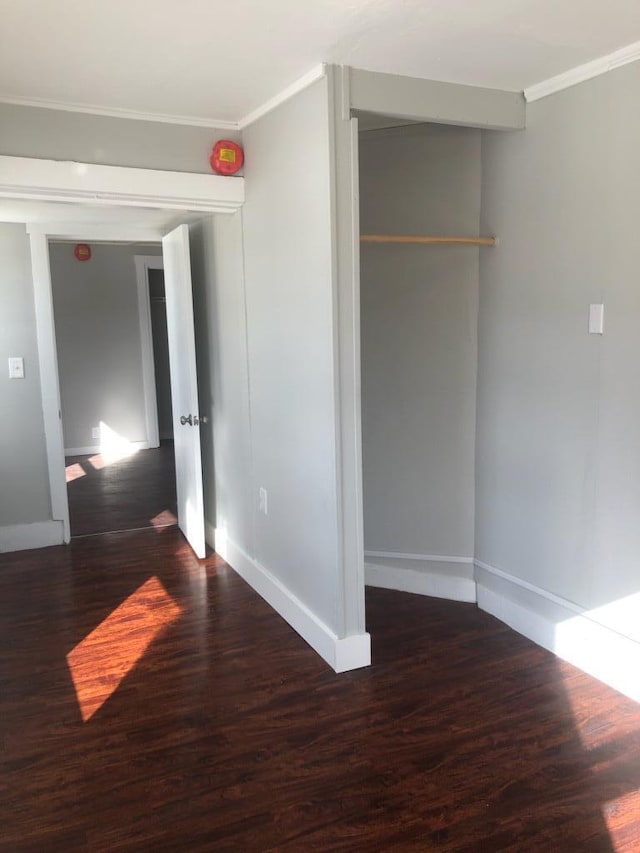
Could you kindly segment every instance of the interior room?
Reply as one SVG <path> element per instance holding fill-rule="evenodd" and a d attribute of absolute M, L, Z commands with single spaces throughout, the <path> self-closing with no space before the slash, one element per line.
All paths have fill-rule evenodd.
<path fill-rule="evenodd" d="M 141 244 L 58 241 L 49 243 L 49 248 L 67 488 L 71 537 L 176 524 L 175 468 L 165 292 L 161 248 L 158 244 Z M 149 382 L 144 370 L 144 355 L 152 359 Z"/>
<path fill-rule="evenodd" d="M 153 17 L 124 0 L 105 5 L 0 2 L 5 38 L 0 55 L 0 756 L 6 798 L 0 806 L 3 845 L 12 851 L 277 850 L 635 850 L 640 836 L 640 653 L 637 513 L 640 506 L 636 224 L 640 206 L 640 9 L 624 0 L 589 4 L 473 3 L 337 4 L 313 0 L 293 15 L 284 0 L 224 8 L 205 2 L 178 5 L 161 0 Z"/>

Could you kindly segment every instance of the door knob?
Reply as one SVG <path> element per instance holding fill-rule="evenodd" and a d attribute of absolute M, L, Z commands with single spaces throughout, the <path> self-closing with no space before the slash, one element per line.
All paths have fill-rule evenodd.
<path fill-rule="evenodd" d="M 193 425 L 193 421 L 191 413 L 187 416 L 181 415 L 180 420 L 181 425 L 185 425 L 188 423 L 189 425 Z"/>

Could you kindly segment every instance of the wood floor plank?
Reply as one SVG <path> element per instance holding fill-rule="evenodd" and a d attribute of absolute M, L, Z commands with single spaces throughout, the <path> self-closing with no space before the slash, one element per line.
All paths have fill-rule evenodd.
<path fill-rule="evenodd" d="M 473 606 L 378 589 L 367 590 L 367 619 L 373 645 L 373 666 L 338 676 L 215 554 L 200 563 L 174 527 L 77 539 L 69 546 L 0 556 L 0 848 L 7 851 L 425 851 L 603 851 L 640 850 L 640 707 L 536 646 Z"/>
<path fill-rule="evenodd" d="M 117 452 L 110 456 L 108 452 L 65 458 L 71 532 L 74 537 L 99 533 L 153 527 L 175 523 L 177 508 L 173 440 L 161 441 L 160 447 L 137 452 L 120 458 Z"/>

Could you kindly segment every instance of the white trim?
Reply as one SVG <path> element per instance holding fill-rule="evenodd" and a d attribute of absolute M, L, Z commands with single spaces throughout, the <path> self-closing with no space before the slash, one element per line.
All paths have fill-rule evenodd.
<path fill-rule="evenodd" d="M 577 614 L 581 615 L 585 613 L 585 609 L 567 599 L 563 598 L 510 574 L 479 560 L 473 560 L 475 566 L 488 572 L 536 595 L 540 595 L 548 600 Z"/>
<path fill-rule="evenodd" d="M 69 512 L 65 473 L 64 444 L 62 427 L 60 394 L 58 374 L 57 353 L 48 242 L 46 234 L 30 232 L 31 259 L 36 323 L 36 331 L 40 376 L 41 396 L 46 446 L 51 509 L 53 522 L 62 522 L 64 542 L 70 542 Z"/>
<path fill-rule="evenodd" d="M 326 75 L 326 67 L 323 63 L 315 66 L 309 71 L 277 94 L 252 111 L 251 111 L 238 121 L 238 127 L 241 131 L 280 105 L 293 97 Z"/>
<path fill-rule="evenodd" d="M 244 178 L 208 174 L 177 172 L 101 165 L 67 161 L 58 161 L 0 155 L 0 197 L 37 200 L 89 203 L 93 205 L 122 205 L 157 209 L 184 210 L 207 213 L 234 212 L 244 203 Z"/>
<path fill-rule="evenodd" d="M 477 577 L 478 606 L 544 648 L 634 700 L 640 702 L 640 644 L 591 618 L 588 611 L 582 610 L 574 604 L 477 560 L 477 567 L 498 578 L 504 589 L 503 593 L 488 587 Z M 509 586 L 515 598 L 519 588 L 529 592 L 529 606 L 514 600 L 509 596 Z"/>
<path fill-rule="evenodd" d="M 474 563 L 474 557 L 430 555 L 418 554 L 399 552 L 393 552 L 369 550 L 365 550 L 365 557 L 373 558 L 386 559 L 411 560 L 415 561 L 447 563 L 470 564 Z"/>
<path fill-rule="evenodd" d="M 94 242 L 99 242 L 111 245 L 124 245 L 152 243 L 160 243 L 166 228 L 145 228 L 116 224 L 94 224 L 78 222 L 74 223 L 62 221 L 63 222 L 38 222 L 26 223 L 26 229 L 29 234 L 37 234 L 44 235 L 53 242 L 62 242 L 74 243 L 79 241 Z"/>
<path fill-rule="evenodd" d="M 0 103 L 19 106 L 39 108 L 115 118 L 210 128 L 224 130 L 238 130 L 238 121 L 211 118 L 148 112 L 95 105 L 45 99 L 31 98 L 6 94 L 0 94 Z"/>
<path fill-rule="evenodd" d="M 0 527 L 0 553 L 4 553 L 63 544 L 66 540 L 62 521 L 48 521 Z"/>
<path fill-rule="evenodd" d="M 100 454 L 103 450 L 102 445 L 98 444 L 96 445 L 66 448 L 64 450 L 64 457 L 96 454 Z M 127 443 L 136 450 L 142 450 L 151 449 L 159 445 L 151 445 L 149 441 L 133 441 Z"/>
<path fill-rule="evenodd" d="M 360 298 L 358 148 L 357 120 L 349 118 L 344 108 L 349 99 L 348 70 L 331 65 L 326 68 L 327 106 L 331 144 L 329 149 L 331 223 L 331 291 L 333 326 L 332 334 L 334 443 L 336 499 L 338 539 L 338 571 L 341 577 L 339 608 L 336 617 L 343 633 L 357 635 L 363 633 L 366 627 L 362 475 L 360 363 Z"/>
<path fill-rule="evenodd" d="M 417 570 L 409 566 L 403 567 L 383 565 L 365 562 L 365 584 L 370 586 L 406 592 L 455 601 L 473 603 L 477 600 L 475 579 L 438 570 L 434 567 L 424 566 Z M 453 562 L 450 557 L 448 563 Z"/>
<path fill-rule="evenodd" d="M 220 530 L 215 530 L 216 551 L 261 597 L 265 599 L 306 642 L 337 672 L 341 672 L 371 665 L 370 646 L 370 637 L 368 633 L 340 638 L 327 626 L 302 602 L 265 568 L 249 556 Z"/>
<path fill-rule="evenodd" d="M 603 56 L 533 85 L 524 89 L 524 97 L 528 103 L 535 101 L 588 80 L 607 73 L 612 70 L 640 59 L 640 40 L 607 55 Z"/>
<path fill-rule="evenodd" d="M 145 412 L 148 447 L 158 447 L 160 443 L 155 375 L 155 365 L 150 302 L 149 279 L 148 273 L 150 269 L 164 269 L 163 257 L 159 255 L 134 255 L 136 277 L 140 334 Z"/>

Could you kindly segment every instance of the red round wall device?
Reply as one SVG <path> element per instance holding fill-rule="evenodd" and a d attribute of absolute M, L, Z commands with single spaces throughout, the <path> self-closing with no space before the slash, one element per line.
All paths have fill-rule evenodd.
<path fill-rule="evenodd" d="M 213 170 L 222 175 L 232 175 L 239 171 L 243 164 L 244 160 L 244 153 L 242 148 L 237 144 L 229 140 L 219 140 L 213 147 L 210 158 L 210 164 Z"/>
<path fill-rule="evenodd" d="M 75 245 L 74 252 L 75 257 L 79 261 L 86 261 L 90 260 L 91 256 L 91 249 L 89 245 L 84 243 L 80 243 Z"/>

